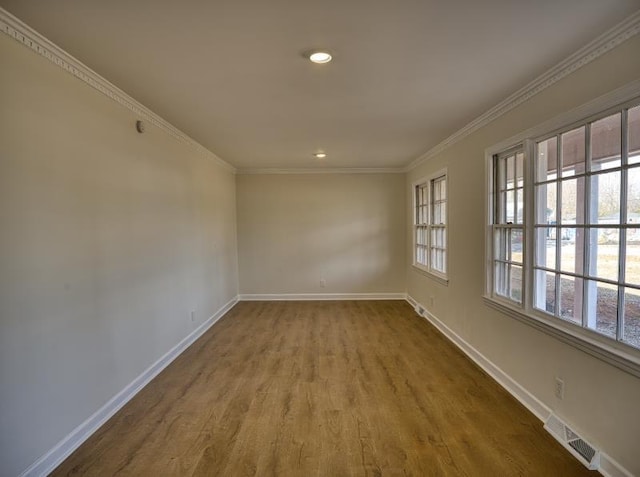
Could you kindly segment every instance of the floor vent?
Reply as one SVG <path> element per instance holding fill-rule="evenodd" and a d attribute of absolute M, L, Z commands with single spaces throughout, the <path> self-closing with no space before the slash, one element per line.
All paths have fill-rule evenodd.
<path fill-rule="evenodd" d="M 416 305 L 415 308 L 416 313 L 421 316 L 424 316 L 425 309 L 420 305 Z"/>
<path fill-rule="evenodd" d="M 551 414 L 544 426 L 544 428 L 588 468 L 594 470 L 599 469 L 600 453 L 598 450 L 583 439 L 555 415 Z"/>

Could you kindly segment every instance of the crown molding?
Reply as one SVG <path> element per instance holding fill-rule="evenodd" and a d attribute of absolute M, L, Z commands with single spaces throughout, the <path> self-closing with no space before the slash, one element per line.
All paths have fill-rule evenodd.
<path fill-rule="evenodd" d="M 479 129 L 483 127 L 515 108 L 560 80 L 631 38 L 640 32 L 640 9 L 623 21 L 574 53 L 484 113 L 410 163 L 403 171 L 409 172 Z"/>
<path fill-rule="evenodd" d="M 200 153 L 232 173 L 245 174 L 338 174 L 395 173 L 409 172 L 479 129 L 485 126 L 573 72 L 601 56 L 634 36 L 640 32 L 640 10 L 635 13 L 526 85 L 404 167 L 400 168 L 333 168 L 329 169 L 281 168 L 255 168 L 237 169 L 188 136 L 85 65 L 5 10 L 0 7 L 0 29 L 3 33 L 24 45 L 142 118 L 153 124 L 180 141 L 192 147 Z"/>
<path fill-rule="evenodd" d="M 383 174 L 402 173 L 406 172 L 404 168 L 246 168 L 237 170 L 237 175 L 272 175 L 315 174 Z"/>
<path fill-rule="evenodd" d="M 5 10 L 0 7 L 0 31 L 42 56 L 72 75 L 145 120 L 182 142 L 192 147 L 198 152 L 230 172 L 235 173 L 235 168 L 143 105 L 75 58 Z"/>

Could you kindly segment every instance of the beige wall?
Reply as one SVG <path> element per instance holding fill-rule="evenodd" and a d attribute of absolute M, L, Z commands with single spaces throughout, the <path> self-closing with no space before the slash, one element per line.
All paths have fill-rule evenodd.
<path fill-rule="evenodd" d="M 148 123 L 145 135 L 136 133 L 134 114 L 7 36 L 0 34 L 0 323 L 0 475 L 18 475 L 237 294 L 235 176 L 187 145 Z M 196 323 L 191 323 L 190 310 L 196 310 Z"/>
<path fill-rule="evenodd" d="M 539 399 L 574 426 L 635 475 L 640 475 L 638 444 L 640 440 L 640 380 L 624 372 L 486 306 L 482 299 L 484 284 L 484 238 L 485 149 L 512 136 L 640 77 L 640 37 L 636 37 L 567 77 L 499 119 L 479 130 L 409 173 L 405 192 L 407 211 L 411 208 L 410 184 L 420 177 L 444 167 L 449 168 L 449 210 L 450 284 L 444 286 L 426 277 L 411 266 L 411 244 L 406 253 L 408 293 L 432 311 L 435 315 Z M 555 375 L 564 378 L 566 387 L 564 401 L 556 400 L 553 392 Z M 411 240 L 409 220 L 407 226 L 409 245 Z M 434 297 L 434 306 L 430 307 L 430 297 Z"/>
<path fill-rule="evenodd" d="M 239 292 L 245 294 L 369 293 L 408 292 L 478 350 L 632 472 L 640 475 L 637 444 L 640 433 L 640 380 L 491 309 L 482 302 L 484 274 L 484 148 L 639 77 L 640 38 L 632 39 L 407 174 L 234 175 L 150 124 L 143 136 L 134 132 L 135 115 L 12 40 L 0 34 L 0 364 L 0 473 L 16 476 Z M 414 180 L 447 166 L 450 184 L 450 284 L 444 287 L 411 267 L 410 185 Z M 553 377 L 562 375 L 567 386 L 564 402 L 553 397 Z M 190 310 L 196 310 L 196 323 L 190 322 Z"/>
<path fill-rule="evenodd" d="M 405 241 L 404 229 L 405 219 L 404 201 L 405 191 L 404 174 L 308 174 L 304 175 L 241 175 L 237 177 L 238 241 L 241 294 L 372 293 L 405 291 L 405 274 L 404 263 Z M 326 287 L 320 287 L 320 279 L 326 280 Z"/>

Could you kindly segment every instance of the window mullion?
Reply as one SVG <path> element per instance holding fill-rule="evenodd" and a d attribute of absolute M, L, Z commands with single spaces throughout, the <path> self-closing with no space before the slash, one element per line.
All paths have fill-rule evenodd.
<path fill-rule="evenodd" d="M 590 312 L 594 313 L 597 311 L 591 309 L 589 305 L 591 297 L 591 281 L 585 277 L 590 276 L 591 234 L 591 208 L 592 204 L 591 193 L 591 178 L 590 174 L 591 168 L 591 124 L 585 126 L 585 163 L 586 172 L 584 178 L 584 195 L 583 199 L 584 213 L 583 246 L 583 262 L 582 299 L 581 322 L 583 327 L 588 327 L 589 317 Z"/>
<path fill-rule="evenodd" d="M 560 317 L 561 285 L 560 274 L 559 274 L 561 259 L 561 230 L 560 225 L 562 221 L 561 208 L 562 201 L 561 174 L 562 163 L 561 148 L 561 139 L 558 134 L 556 141 L 556 219 L 555 229 L 556 237 L 555 263 L 554 268 L 557 272 L 554 274 L 555 286 L 555 294 L 554 315 Z"/>
<path fill-rule="evenodd" d="M 426 220 L 427 224 L 426 229 L 425 252 L 426 256 L 425 258 L 426 266 L 428 270 L 432 270 L 433 268 L 431 253 L 432 220 L 433 194 L 433 182 L 430 178 L 427 183 L 426 197 L 427 199 L 425 206 L 426 208 Z"/>
<path fill-rule="evenodd" d="M 616 339 L 620 341 L 624 340 L 625 304 L 625 289 L 624 284 L 626 281 L 626 247 L 627 227 L 625 226 L 628 222 L 627 210 L 628 200 L 628 117 L 628 109 L 623 109 L 621 119 L 621 168 L 620 201 L 620 216 L 619 241 L 618 298 Z"/>
<path fill-rule="evenodd" d="M 534 245 L 534 239 L 536 231 L 535 224 L 535 212 L 536 208 L 535 199 L 535 157 L 536 151 L 532 141 L 527 140 L 524 145 L 523 174 L 523 204 L 524 208 L 523 219 L 523 247 L 524 253 L 523 268 L 523 300 L 522 305 L 528 313 L 533 309 L 534 289 L 536 287 L 534 266 L 536 249 Z"/>

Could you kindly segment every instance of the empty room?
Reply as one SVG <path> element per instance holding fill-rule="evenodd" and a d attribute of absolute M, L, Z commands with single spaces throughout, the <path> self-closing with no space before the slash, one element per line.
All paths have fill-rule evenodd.
<path fill-rule="evenodd" d="M 85 476 L 640 476 L 640 5 L 637 0 L 485 1 L 196 1 L 0 0 L 0 477 Z"/>

